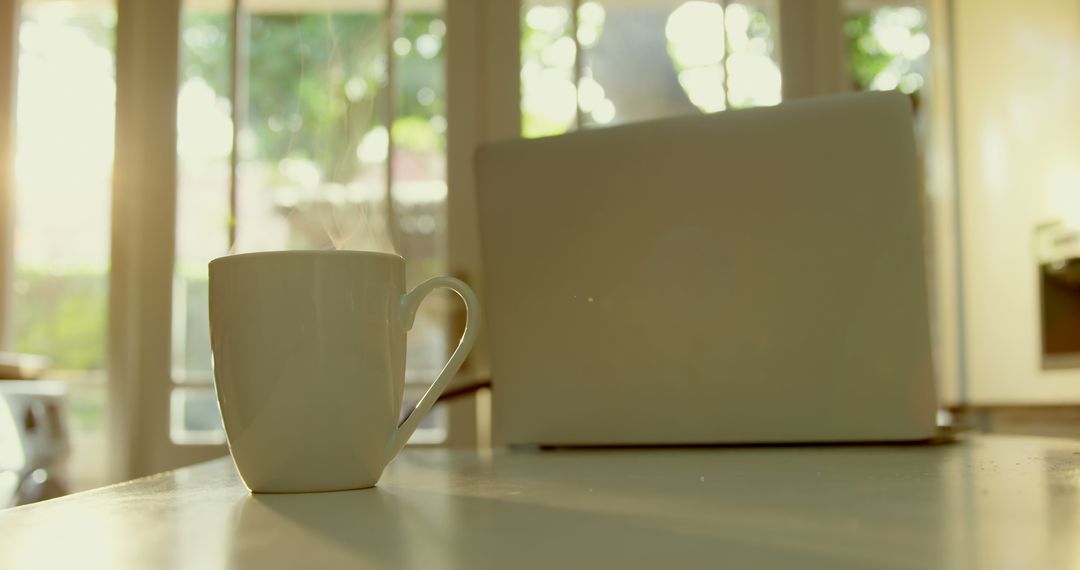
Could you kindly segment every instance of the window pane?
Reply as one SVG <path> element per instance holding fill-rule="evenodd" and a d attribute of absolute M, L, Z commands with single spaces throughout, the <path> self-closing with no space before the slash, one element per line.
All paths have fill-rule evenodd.
<path fill-rule="evenodd" d="M 725 8 L 725 21 L 727 56 L 725 64 L 727 80 L 726 84 L 728 103 L 731 108 L 741 108 L 774 105 L 781 102 L 781 72 L 775 57 L 774 22 L 778 21 L 773 3 L 746 4 L 732 3 Z M 697 100 L 693 81 L 680 73 L 680 82 L 692 100 L 703 111 L 709 111 L 707 107 Z"/>
<path fill-rule="evenodd" d="M 43 2 L 24 5 L 19 33 L 14 248 L 14 334 L 16 350 L 49 355 L 58 369 L 91 370 L 104 367 L 107 274 L 109 265 L 109 217 L 114 128 L 115 80 L 113 51 L 114 9 L 108 5 Z"/>
<path fill-rule="evenodd" d="M 527 138 L 561 134 L 573 128 L 576 120 L 576 89 L 574 83 L 574 72 L 576 44 L 573 39 L 573 22 L 571 16 L 571 2 L 564 0 L 527 0 L 522 4 L 521 50 L 522 136 Z"/>
<path fill-rule="evenodd" d="M 389 136 L 386 118 L 387 55 L 385 49 L 385 18 L 381 11 L 353 11 L 346 13 L 309 12 L 297 13 L 255 13 L 249 16 L 246 117 L 240 136 L 240 161 L 236 251 L 303 249 L 356 249 L 394 251 L 387 227 L 386 183 Z"/>
<path fill-rule="evenodd" d="M 247 117 L 241 136 L 236 251 L 296 249 L 350 249 L 397 252 L 407 259 L 409 286 L 445 270 L 445 65 L 443 44 L 447 29 L 437 2 L 425 1 L 414 8 L 407 2 L 400 4 L 391 54 L 386 51 L 386 15 L 382 12 L 255 14 L 250 16 Z M 429 381 L 445 361 L 448 296 L 440 292 L 422 305 L 409 340 L 409 377 Z M 388 224 L 387 179 L 391 143 L 395 224 Z M 388 130 L 387 111 L 390 107 L 387 97 L 393 97 L 394 122 Z M 389 86 L 389 64 L 394 65 L 395 85 Z"/>
<path fill-rule="evenodd" d="M 921 8 L 910 6 L 888 6 L 851 12 L 847 18 L 844 29 L 847 40 L 851 77 L 857 88 L 867 90 L 888 90 L 897 89 L 918 99 L 927 78 L 928 53 L 931 45 L 928 33 L 926 12 Z"/>
<path fill-rule="evenodd" d="M 657 0 L 653 2 L 622 3 L 617 1 L 585 2 L 579 7 L 577 37 L 581 47 L 582 69 L 578 84 L 578 101 L 586 125 L 607 125 L 698 112 L 680 85 L 678 74 L 668 47 L 667 31 L 669 19 L 683 3 L 672 0 Z M 699 18 L 689 30 L 675 29 L 681 35 L 696 32 L 689 49 L 698 60 L 713 59 L 721 61 L 724 50 L 722 8 L 715 2 L 687 2 L 687 6 L 707 14 L 690 14 Z M 722 79 L 713 83 L 714 93 L 723 102 Z"/>
<path fill-rule="evenodd" d="M 43 354 L 53 359 L 52 378 L 70 378 L 68 408 L 72 447 L 68 463 L 73 490 L 97 486 L 106 479 L 104 419 L 105 394 L 104 369 L 110 234 L 109 221 L 114 133 L 115 85 L 114 54 L 115 7 L 110 3 L 26 2 L 22 8 L 19 36 L 15 184 L 13 315 L 14 347 L 16 351 Z"/>
<path fill-rule="evenodd" d="M 409 440 L 409 444 L 440 444 L 446 441 L 448 434 L 447 424 L 449 420 L 446 407 L 441 403 L 433 406 L 426 417 L 421 421 L 416 430 Z M 404 394 L 402 412 L 399 420 L 404 421 L 408 414 L 416 405 L 426 391 L 426 386 L 407 386 Z"/>
<path fill-rule="evenodd" d="M 772 28 L 763 4 L 730 3 L 725 7 L 718 2 L 657 0 L 653 2 L 625 4 L 616 1 L 584 2 L 579 9 L 578 39 L 581 44 L 583 65 L 579 86 L 579 100 L 586 124 L 602 125 L 699 112 L 716 112 L 724 109 L 777 104 L 780 99 L 780 70 L 773 58 Z"/>
<path fill-rule="evenodd" d="M 714 1 L 648 0 L 639 1 L 601 0 L 580 3 L 575 32 L 567 3 L 551 2 L 526 3 L 522 15 L 522 103 L 524 136 L 565 133 L 575 122 L 573 103 L 563 103 L 575 97 L 583 126 L 596 126 L 779 103 L 781 95 L 781 72 L 774 58 L 775 1 L 722 4 Z M 574 52 L 580 48 L 580 75 L 574 95 Z"/>
<path fill-rule="evenodd" d="M 225 443 L 225 436 L 215 392 L 211 387 L 183 387 L 173 389 L 170 404 L 170 438 L 175 444 L 218 444 Z"/>
<path fill-rule="evenodd" d="M 915 126 L 919 172 L 923 174 L 922 191 L 930 193 L 935 184 L 935 171 L 944 172 L 949 161 L 927 160 L 934 155 L 933 146 L 948 138 L 943 132 L 934 133 L 941 125 L 931 121 L 928 113 L 924 112 L 927 97 L 932 92 L 928 89 L 930 38 L 926 12 L 922 7 L 897 5 L 868 8 L 865 4 L 850 2 L 844 24 L 849 75 L 855 90 L 898 90 L 910 96 L 915 113 Z M 938 280 L 940 250 L 949 238 L 938 234 L 942 226 L 928 222 L 924 227 L 924 244 L 930 283 Z M 940 329 L 944 298 L 939 287 L 930 289 L 930 308 L 935 338 L 945 333 Z M 942 204 L 931 196 L 923 201 L 926 219 L 931 221 L 942 215 L 936 209 Z"/>
<path fill-rule="evenodd" d="M 394 114 L 391 137 L 393 147 L 392 190 L 398 231 L 395 240 L 398 252 L 407 259 L 407 282 L 412 286 L 423 280 L 446 272 L 445 253 L 446 227 L 446 93 L 444 47 L 446 27 L 438 1 L 399 2 L 398 34 L 392 45 L 395 63 Z M 437 290 L 420 306 L 414 326 L 408 335 L 407 366 L 407 382 L 430 383 L 448 358 L 447 324 L 450 312 L 459 306 L 453 293 Z"/>
<path fill-rule="evenodd" d="M 186 10 L 183 19 L 182 84 L 179 96 L 180 160 L 177 261 L 174 297 L 174 380 L 178 382 L 211 382 L 207 317 L 207 260 L 226 253 L 297 249 L 348 249 L 396 252 L 406 257 L 408 285 L 445 271 L 446 113 L 444 41 L 447 30 L 439 0 L 400 3 L 391 29 L 385 11 L 362 7 L 345 12 L 264 10 L 256 1 L 245 16 L 245 56 L 240 67 L 243 84 L 239 127 L 235 243 L 229 248 L 229 158 L 232 127 L 229 99 L 231 11 Z M 430 383 L 447 358 L 447 313 L 455 307 L 441 291 L 422 304 L 408 342 L 407 381 Z M 192 427 L 218 411 L 197 388 L 174 390 L 172 434 L 175 443 L 210 443 L 220 425 Z M 393 207 L 387 203 L 388 175 L 392 178 Z"/>
<path fill-rule="evenodd" d="M 207 265 L 210 260 L 227 253 L 229 242 L 228 230 L 229 218 L 230 153 L 232 149 L 231 86 L 231 49 L 232 15 L 228 4 L 224 3 L 214 9 L 208 9 L 205 1 L 195 9 L 184 8 L 181 18 L 181 82 L 178 95 L 177 140 L 178 166 L 176 266 L 174 276 L 173 331 L 173 380 L 180 382 L 212 382 L 208 318 L 208 280 Z"/>

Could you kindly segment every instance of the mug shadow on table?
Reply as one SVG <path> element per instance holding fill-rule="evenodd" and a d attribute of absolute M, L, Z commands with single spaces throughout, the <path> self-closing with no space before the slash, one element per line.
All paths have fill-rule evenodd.
<path fill-rule="evenodd" d="M 537 567 L 613 567 L 694 568 L 728 562 L 747 567 L 768 563 L 782 567 L 819 568 L 860 568 L 866 560 L 855 560 L 805 544 L 795 544 L 753 532 L 726 533 L 727 529 L 700 527 L 632 515 L 625 512 L 588 510 L 535 504 L 504 498 L 462 496 L 439 492 L 394 488 L 376 488 L 362 491 L 283 495 L 252 495 L 242 503 L 233 542 L 230 568 L 300 568 L 304 567 L 397 568 L 514 568 L 527 562 Z"/>

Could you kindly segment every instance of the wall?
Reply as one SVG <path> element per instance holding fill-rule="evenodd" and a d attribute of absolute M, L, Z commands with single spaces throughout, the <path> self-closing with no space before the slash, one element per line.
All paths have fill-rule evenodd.
<path fill-rule="evenodd" d="M 954 46 L 957 159 L 961 212 L 964 330 L 967 403 L 979 405 L 1022 403 L 1080 404 L 1080 369 L 1041 370 L 1038 277 L 1032 234 L 1036 224 L 1057 218 L 1080 216 L 1080 3 L 1076 0 L 954 0 Z"/>

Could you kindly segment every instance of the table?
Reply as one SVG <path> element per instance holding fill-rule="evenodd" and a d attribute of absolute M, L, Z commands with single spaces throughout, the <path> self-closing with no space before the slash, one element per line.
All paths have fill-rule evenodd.
<path fill-rule="evenodd" d="M 226 459 L 0 513 L 0 568 L 200 568 L 419 568 L 423 569 L 544 568 L 918 568 L 1080 568 L 1080 440 L 999 436 L 969 436 L 956 443 L 928 445 L 782 447 L 732 447 L 617 450 L 507 451 L 406 450 L 388 469 L 378 487 L 369 490 L 301 495 L 249 495 Z"/>

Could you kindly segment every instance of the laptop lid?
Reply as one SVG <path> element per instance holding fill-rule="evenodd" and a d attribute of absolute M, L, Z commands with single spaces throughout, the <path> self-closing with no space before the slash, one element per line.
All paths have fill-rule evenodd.
<path fill-rule="evenodd" d="M 931 357 L 920 199 L 910 101 L 899 93 L 872 93 L 796 101 L 773 107 L 657 121 L 484 146 L 477 153 L 478 198 L 492 369 L 496 436 L 506 443 L 558 445 L 915 440 L 933 435 L 936 404 Z"/>

